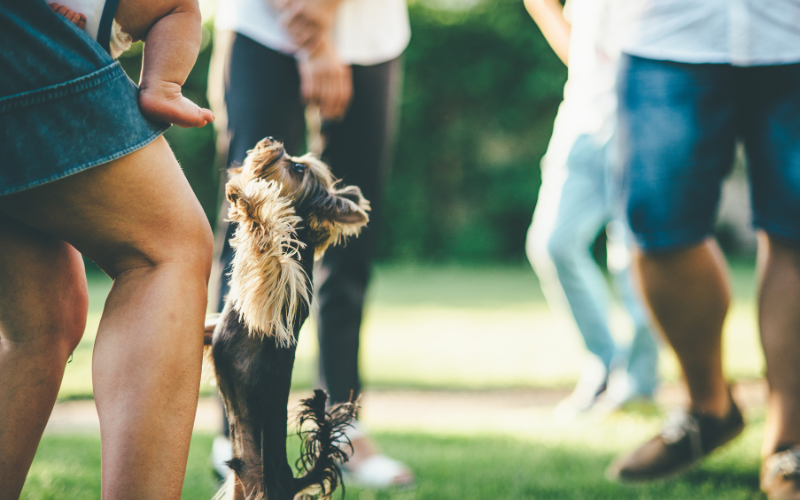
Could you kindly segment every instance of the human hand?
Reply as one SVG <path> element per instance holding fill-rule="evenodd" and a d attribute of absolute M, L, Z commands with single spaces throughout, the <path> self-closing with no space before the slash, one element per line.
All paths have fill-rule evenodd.
<path fill-rule="evenodd" d="M 329 38 L 324 38 L 317 49 L 305 59 L 298 62 L 301 84 L 301 93 L 305 103 L 318 106 L 322 118 L 328 120 L 337 120 L 343 117 L 351 100 L 353 89 L 351 67 L 340 60 Z"/>
<path fill-rule="evenodd" d="M 280 14 L 279 20 L 295 43 L 302 50 L 309 52 L 317 50 L 321 40 L 329 34 L 335 18 L 336 12 L 341 0 L 273 0 L 273 4 Z"/>

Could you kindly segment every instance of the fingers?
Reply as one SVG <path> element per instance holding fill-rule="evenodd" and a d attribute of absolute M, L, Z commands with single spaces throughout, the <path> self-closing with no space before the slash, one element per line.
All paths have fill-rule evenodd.
<path fill-rule="evenodd" d="M 345 74 L 342 80 L 342 85 L 341 106 L 338 111 L 337 118 L 343 117 L 347 110 L 352 99 L 353 93 L 353 88 L 352 69 L 349 65 L 345 67 Z"/>
<path fill-rule="evenodd" d="M 283 25 L 294 42 L 301 48 L 310 52 L 315 49 L 321 37 L 321 30 L 318 24 L 304 15 L 304 12 L 298 12 L 290 6 L 287 11 L 282 14 L 280 21 Z"/>
<path fill-rule="evenodd" d="M 343 66 L 329 81 L 327 86 L 323 88 L 322 95 L 319 105 L 322 118 L 329 120 L 337 120 L 343 117 L 349 104 L 352 94 L 352 78 L 349 66 Z"/>
<path fill-rule="evenodd" d="M 352 79 L 349 66 L 344 66 L 341 70 L 324 73 L 310 73 L 304 79 L 301 75 L 301 90 L 305 103 L 318 105 L 322 117 L 327 120 L 338 120 L 344 116 L 352 96 Z"/>
<path fill-rule="evenodd" d="M 276 6 L 280 13 L 279 22 L 287 31 L 293 41 L 301 48 L 311 52 L 317 49 L 322 38 L 329 32 L 337 11 L 329 5 L 310 0 L 295 0 L 291 2 L 285 2 Z"/>

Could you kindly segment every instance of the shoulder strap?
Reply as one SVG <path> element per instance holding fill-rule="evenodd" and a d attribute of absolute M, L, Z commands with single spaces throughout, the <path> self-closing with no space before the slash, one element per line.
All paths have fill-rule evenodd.
<path fill-rule="evenodd" d="M 114 17 L 115 16 L 119 0 L 106 0 L 102 15 L 100 20 L 97 37 L 97 41 L 110 55 L 110 38 L 112 29 L 112 25 Z"/>

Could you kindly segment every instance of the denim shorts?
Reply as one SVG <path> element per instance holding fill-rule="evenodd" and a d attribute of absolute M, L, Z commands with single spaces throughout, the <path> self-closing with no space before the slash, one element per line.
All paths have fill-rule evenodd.
<path fill-rule="evenodd" d="M 138 107 L 138 88 L 125 74 L 118 62 L 113 61 L 97 42 L 64 18 L 52 12 L 44 0 L 0 0 L 0 195 L 6 195 L 46 183 L 126 155 L 152 142 L 168 128 L 168 124 L 153 122 L 143 117 Z"/>
<path fill-rule="evenodd" d="M 669 250 L 696 244 L 712 234 L 723 180 L 732 167 L 737 138 L 743 142 L 747 153 L 754 226 L 791 243 L 800 244 L 800 64 L 772 66 L 738 67 L 725 64 L 689 64 L 627 56 L 622 57 L 618 89 L 620 114 L 618 126 L 619 152 L 624 181 L 628 217 L 638 245 L 646 251 Z"/>

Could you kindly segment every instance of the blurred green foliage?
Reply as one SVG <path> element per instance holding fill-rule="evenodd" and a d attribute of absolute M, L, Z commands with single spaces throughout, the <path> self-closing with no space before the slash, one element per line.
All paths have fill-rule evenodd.
<path fill-rule="evenodd" d="M 525 241 L 540 182 L 538 162 L 545 151 L 566 76 L 566 68 L 555 56 L 519 0 L 486 0 L 467 11 L 437 10 L 418 2 L 411 5 L 412 40 L 405 54 L 406 68 L 400 127 L 393 170 L 387 192 L 387 218 L 379 248 L 382 258 L 433 261 L 478 261 L 521 260 Z"/>
<path fill-rule="evenodd" d="M 484 0 L 468 10 L 438 9 L 429 3 L 412 2 L 409 8 L 413 36 L 405 55 L 405 77 L 395 158 L 389 181 L 379 254 L 382 260 L 425 261 L 516 261 L 523 259 L 525 234 L 535 205 L 540 179 L 538 163 L 545 150 L 566 77 L 566 68 L 555 56 L 519 0 Z M 213 127 L 199 129 L 172 128 L 165 134 L 211 221 L 217 206 L 219 172 L 214 165 Z M 212 43 L 205 44 L 183 92 L 200 105 L 207 105 L 206 86 Z M 122 64 L 135 81 L 138 77 L 141 60 L 133 52 L 122 59 Z"/>

